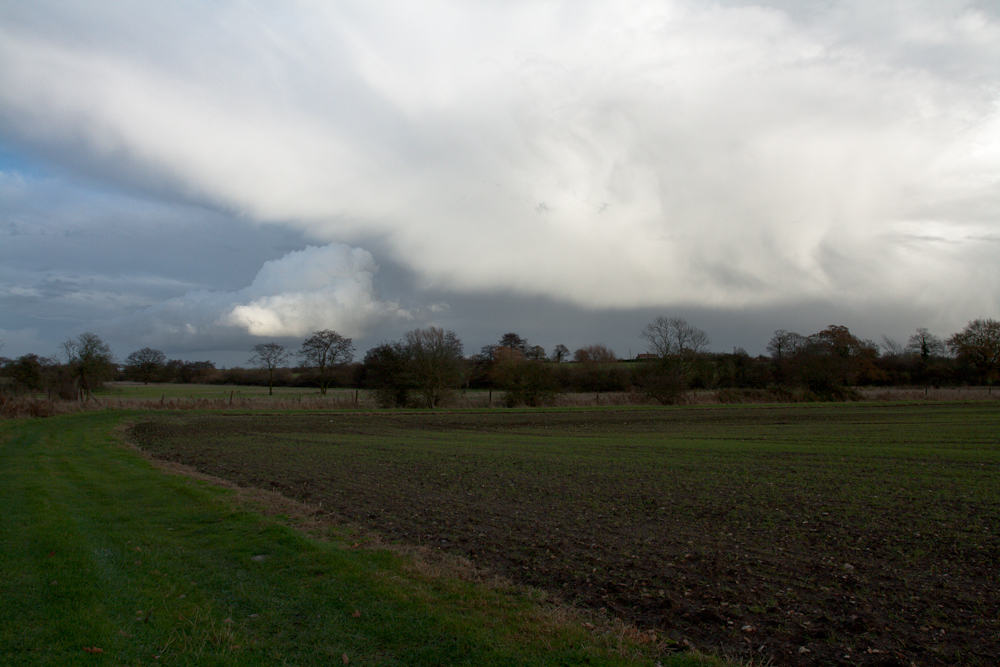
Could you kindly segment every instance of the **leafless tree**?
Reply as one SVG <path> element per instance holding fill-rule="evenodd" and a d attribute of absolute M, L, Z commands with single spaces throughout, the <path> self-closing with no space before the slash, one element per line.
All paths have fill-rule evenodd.
<path fill-rule="evenodd" d="M 925 328 L 922 327 L 917 329 L 915 333 L 910 336 L 906 347 L 906 351 L 918 354 L 925 365 L 932 356 L 943 356 L 946 351 L 945 345 L 941 339 L 931 333 Z"/>
<path fill-rule="evenodd" d="M 94 333 L 86 332 L 74 338 L 67 339 L 61 346 L 76 387 L 80 392 L 84 392 L 89 400 L 93 397 L 92 392 L 102 381 L 110 378 L 115 371 L 115 359 L 109 345 Z"/>
<path fill-rule="evenodd" d="M 579 349 L 574 352 L 574 360 L 580 363 L 591 364 L 597 364 L 614 363 L 618 361 L 617 355 L 609 348 L 602 344 L 594 344 Z"/>
<path fill-rule="evenodd" d="M 351 339 L 331 330 L 314 331 L 311 336 L 304 341 L 298 355 L 303 365 L 317 369 L 320 382 L 320 393 L 326 395 L 330 380 L 330 375 L 334 369 L 344 366 L 352 361 L 354 349 Z"/>
<path fill-rule="evenodd" d="M 696 355 L 706 350 L 710 342 L 708 335 L 702 330 L 690 325 L 685 319 L 678 317 L 669 318 L 661 316 L 646 326 L 641 335 L 649 342 L 651 352 L 661 357 L 688 355 Z"/>
<path fill-rule="evenodd" d="M 641 334 L 650 344 L 650 351 L 660 358 L 655 365 L 645 368 L 639 382 L 645 393 L 663 404 L 680 402 L 688 388 L 690 378 L 700 353 L 705 351 L 710 342 L 708 335 L 703 331 L 689 324 L 685 319 L 678 317 L 665 318 L 661 316 L 645 327 Z"/>
<path fill-rule="evenodd" d="M 416 392 L 422 396 L 427 407 L 432 408 L 437 406 L 449 390 L 461 385 L 463 376 L 463 345 L 454 332 L 435 327 L 409 331 L 404 336 L 404 345 L 410 356 L 410 373 Z"/>
<path fill-rule="evenodd" d="M 885 354 L 889 356 L 896 357 L 904 355 L 906 351 L 903 345 L 896 340 L 888 336 L 883 334 L 882 338 L 882 342 L 880 346 Z"/>
<path fill-rule="evenodd" d="M 268 371 L 269 385 L 269 395 L 273 395 L 273 375 L 274 369 L 287 361 L 289 354 L 286 346 L 273 342 L 255 344 L 251 350 L 253 354 L 247 362 L 259 368 L 266 368 Z"/>
<path fill-rule="evenodd" d="M 794 332 L 790 332 L 782 329 L 776 331 L 769 342 L 767 348 L 774 358 L 779 359 L 792 355 L 804 348 L 808 341 L 806 337 Z"/>

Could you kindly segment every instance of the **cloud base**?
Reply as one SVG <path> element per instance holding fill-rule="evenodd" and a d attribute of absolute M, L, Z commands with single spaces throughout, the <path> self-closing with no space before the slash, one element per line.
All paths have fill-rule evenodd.
<path fill-rule="evenodd" d="M 768 308 L 820 303 L 869 308 L 900 303 L 947 311 L 955 325 L 1000 307 L 1000 19 L 972 2 L 871 3 L 847 0 L 822 5 L 636 0 L 625 3 L 434 3 L 411 7 L 375 2 L 275 7 L 249 2 L 177 9 L 143 1 L 96 13 L 88 3 L 39 3 L 37 10 L 6 9 L 0 32 L 0 133 L 93 178 L 179 202 L 195 202 L 245 216 L 250 222 L 287 225 L 323 244 L 266 264 L 251 286 L 237 292 L 193 291 L 142 312 L 163 329 L 191 335 L 231 327 L 256 336 L 293 336 L 330 320 L 356 333 L 407 313 L 395 303 L 379 300 L 371 280 L 375 259 L 357 246 L 368 239 L 415 276 L 414 289 L 459 293 L 508 292 L 591 308 Z"/>

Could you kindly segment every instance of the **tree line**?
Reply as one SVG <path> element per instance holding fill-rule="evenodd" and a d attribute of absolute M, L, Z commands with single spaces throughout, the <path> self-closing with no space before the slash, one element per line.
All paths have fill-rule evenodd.
<path fill-rule="evenodd" d="M 571 351 L 560 343 L 549 353 L 513 331 L 468 356 L 455 332 L 433 327 L 408 331 L 401 340 L 379 343 L 355 363 L 353 341 L 332 330 L 313 331 L 296 352 L 274 341 L 253 345 L 247 368 L 217 369 L 212 362 L 168 360 L 162 351 L 146 347 L 131 353 L 120 363 L 102 338 L 88 331 L 61 344 L 59 356 L 45 357 L 30 353 L 15 359 L 0 357 L 0 389 L 8 393 L 45 393 L 52 399 L 91 400 L 103 383 L 113 379 L 133 381 L 264 385 L 314 387 L 323 395 L 332 387 L 368 388 L 385 407 L 437 407 L 453 392 L 475 389 L 500 391 L 505 405 L 545 405 L 561 392 L 634 392 L 664 404 L 680 402 L 689 390 L 719 389 L 721 398 L 736 400 L 764 391 L 779 400 L 843 400 L 855 397 L 857 386 L 927 386 L 992 385 L 1000 373 L 1000 321 L 980 318 L 969 322 L 963 330 L 943 339 L 920 327 L 903 343 L 884 337 L 880 343 L 856 337 L 846 326 L 834 325 L 808 336 L 785 330 L 776 330 L 767 345 L 768 355 L 752 357 L 740 348 L 730 353 L 711 352 L 709 335 L 680 317 L 658 317 L 640 332 L 649 350 L 632 360 L 621 360 L 608 346 L 597 343 Z"/>

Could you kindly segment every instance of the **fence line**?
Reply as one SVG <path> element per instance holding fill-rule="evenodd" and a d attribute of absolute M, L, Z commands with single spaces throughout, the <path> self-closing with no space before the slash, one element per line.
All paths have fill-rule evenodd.
<path fill-rule="evenodd" d="M 100 401 L 70 401 L 0 394 L 0 418 L 31 418 L 94 410 L 207 410 L 230 411 L 265 410 L 293 410 L 314 411 L 359 409 L 374 410 L 380 407 L 372 392 L 355 390 L 325 396 L 299 394 L 293 397 L 257 396 L 242 396 L 231 391 L 228 397 L 203 398 L 195 397 L 179 397 L 137 398 L 102 396 Z M 855 395 L 861 400 L 887 402 L 899 401 L 958 402 L 1000 401 L 1000 390 L 993 392 L 991 387 L 936 387 L 858 388 Z M 788 402 L 788 393 L 778 394 L 765 390 L 742 390 L 725 389 L 693 391 L 684 394 L 679 403 L 687 405 L 778 403 Z M 640 392 L 610 392 L 606 393 L 557 393 L 547 405 L 555 407 L 628 406 L 657 405 L 655 401 Z M 441 407 L 454 408 L 487 408 L 504 409 L 504 393 L 500 391 L 480 392 L 456 392 L 442 402 Z"/>

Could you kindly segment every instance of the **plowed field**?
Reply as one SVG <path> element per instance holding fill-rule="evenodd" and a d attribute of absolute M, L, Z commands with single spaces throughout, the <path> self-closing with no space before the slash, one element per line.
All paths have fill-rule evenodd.
<path fill-rule="evenodd" d="M 604 609 L 686 645 L 789 665 L 995 665 L 1000 663 L 1000 416 L 996 404 L 854 405 L 762 406 L 637 409 L 276 414 L 168 414 L 135 425 L 132 438 L 151 453 L 245 485 L 267 488 L 319 506 L 334 519 L 360 524 L 393 540 L 430 546 L 463 556 L 523 583 L 550 590 L 577 604 Z"/>

